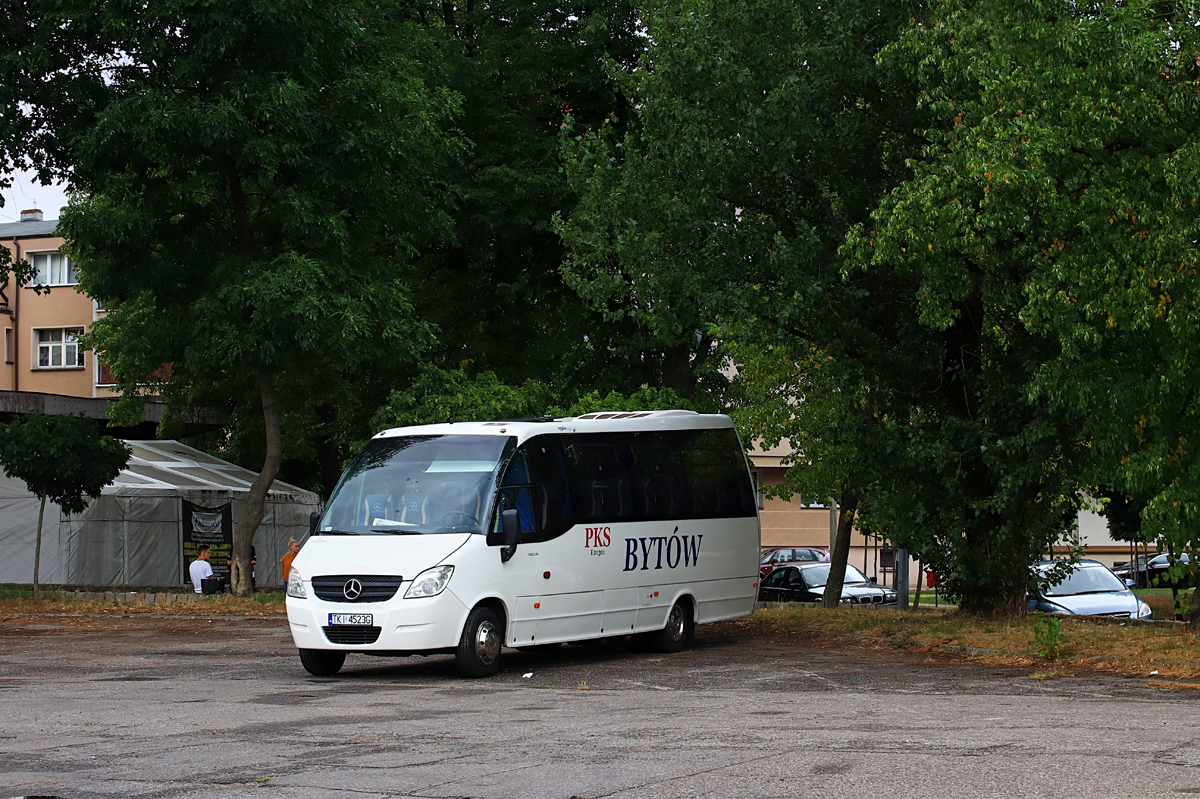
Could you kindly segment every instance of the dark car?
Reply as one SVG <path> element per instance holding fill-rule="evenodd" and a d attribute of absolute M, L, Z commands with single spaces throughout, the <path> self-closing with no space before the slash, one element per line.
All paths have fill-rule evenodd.
<path fill-rule="evenodd" d="M 1082 615 L 1146 619 L 1152 618 L 1151 608 L 1136 597 L 1127 585 L 1105 566 L 1095 561 L 1084 560 L 1067 567 L 1066 575 L 1044 588 L 1031 592 L 1027 600 L 1027 611 L 1032 612 L 1038 611 L 1060 615 Z M 1035 571 L 1044 574 L 1063 564 L 1047 561 L 1034 565 Z"/>
<path fill-rule="evenodd" d="M 765 577 L 780 565 L 785 564 L 809 562 L 828 562 L 829 554 L 821 549 L 809 547 L 803 548 L 778 548 L 764 552 L 760 564 L 760 576 Z"/>
<path fill-rule="evenodd" d="M 759 592 L 759 602 L 813 602 L 822 600 L 831 565 L 827 562 L 813 562 L 781 566 L 761 581 Z M 853 566 L 847 565 L 841 597 L 841 605 L 896 605 L 896 592 L 872 582 Z"/>
<path fill-rule="evenodd" d="M 1172 561 L 1168 552 L 1155 555 L 1138 557 L 1134 565 L 1127 564 L 1113 570 L 1117 577 L 1123 580 L 1134 580 L 1136 587 L 1142 588 L 1149 587 L 1171 587 L 1171 581 L 1165 577 Z M 1184 575 L 1178 584 L 1179 588 L 1193 587 L 1196 583 L 1196 578 L 1194 574 Z M 1184 564 L 1190 564 L 1190 558 L 1188 553 L 1182 553 L 1175 559 Z"/>

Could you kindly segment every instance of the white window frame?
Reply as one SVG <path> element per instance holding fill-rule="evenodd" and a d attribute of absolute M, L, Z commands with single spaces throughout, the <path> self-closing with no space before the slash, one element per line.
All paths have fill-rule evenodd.
<path fill-rule="evenodd" d="M 48 287 L 74 286 L 78 285 L 78 278 L 74 268 L 73 260 L 55 250 L 28 251 L 25 255 L 35 270 L 35 276 L 30 285 Z M 56 283 L 53 279 L 53 265 L 52 260 L 55 255 L 61 256 L 63 264 L 62 281 Z M 37 261 L 42 258 L 47 259 L 44 272 L 39 266 Z"/>
<path fill-rule="evenodd" d="M 72 326 L 68 327 L 54 327 L 32 328 L 33 364 L 32 371 L 79 370 L 86 369 L 85 351 L 79 344 L 78 340 L 85 332 L 84 326 Z M 58 340 L 43 340 L 42 333 L 52 333 L 56 331 L 60 333 Z M 75 353 L 75 362 L 67 364 L 67 357 L 73 346 Z M 42 365 L 42 354 L 43 348 L 47 354 L 48 365 Z M 53 363 L 56 349 L 59 353 L 59 365 Z"/>

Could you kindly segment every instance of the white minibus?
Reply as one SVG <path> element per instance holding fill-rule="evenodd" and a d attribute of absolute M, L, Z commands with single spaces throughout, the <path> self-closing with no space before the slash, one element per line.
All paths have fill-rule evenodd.
<path fill-rule="evenodd" d="M 499 668 L 502 647 L 530 648 L 638 634 L 656 651 L 675 652 L 689 643 L 695 624 L 748 615 L 754 609 L 759 573 L 760 527 L 747 458 L 729 417 L 675 410 L 625 413 L 593 413 L 574 418 L 440 424 L 387 430 L 375 436 L 349 465 L 287 575 L 287 619 L 304 668 L 314 675 L 335 675 L 349 653 L 389 656 L 454 653 L 459 671 L 466 676 L 489 676 Z"/>

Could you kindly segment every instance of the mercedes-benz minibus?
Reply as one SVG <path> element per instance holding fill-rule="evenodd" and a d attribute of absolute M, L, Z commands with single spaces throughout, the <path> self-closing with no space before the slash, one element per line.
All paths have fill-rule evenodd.
<path fill-rule="evenodd" d="M 287 576 L 287 614 L 303 667 L 316 676 L 338 673 L 348 653 L 389 656 L 452 653 L 462 675 L 487 676 L 499 669 L 502 647 L 531 648 L 638 634 L 656 651 L 675 652 L 689 643 L 696 624 L 751 614 L 756 600 L 760 536 L 756 500 L 745 452 L 729 417 L 675 410 L 628 413 L 595 413 L 573 418 L 443 424 L 393 429 L 377 434 L 347 468 Z"/>

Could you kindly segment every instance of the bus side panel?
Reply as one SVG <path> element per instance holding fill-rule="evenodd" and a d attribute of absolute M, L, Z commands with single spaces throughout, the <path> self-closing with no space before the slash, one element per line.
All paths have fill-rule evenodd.
<path fill-rule="evenodd" d="M 479 536 L 454 555 L 456 572 L 449 586 L 468 609 L 486 598 L 500 598 L 508 614 L 507 645 L 576 640 L 662 629 L 672 604 L 683 595 L 694 597 L 698 622 L 749 614 L 753 610 L 758 578 L 759 526 L 757 517 L 621 523 L 602 525 L 603 535 L 596 533 L 597 525 L 578 525 L 553 540 L 520 544 L 510 562 L 500 563 L 500 547 L 487 547 Z"/>

